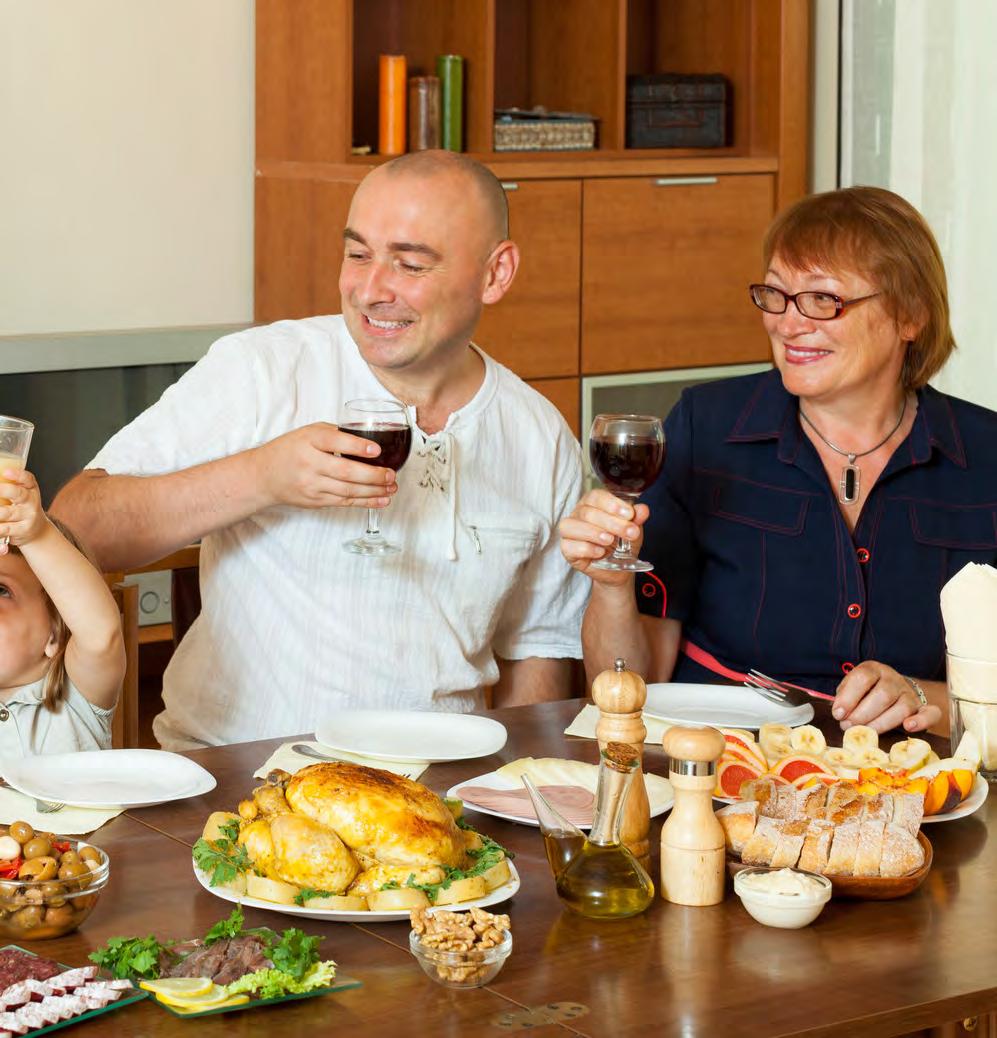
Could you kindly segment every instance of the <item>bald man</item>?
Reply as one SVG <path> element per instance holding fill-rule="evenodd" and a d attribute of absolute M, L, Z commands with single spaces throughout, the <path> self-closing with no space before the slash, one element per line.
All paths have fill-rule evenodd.
<path fill-rule="evenodd" d="M 519 261 L 501 185 L 485 167 L 451 152 L 418 152 L 373 170 L 358 187 L 349 212 L 340 280 L 343 314 L 278 323 L 225 337 L 150 409 L 113 437 L 93 461 L 60 492 L 51 510 L 76 530 L 107 570 L 134 568 L 200 539 L 202 612 L 179 646 L 164 676 L 164 709 L 153 728 L 163 748 L 175 749 L 304 733 L 345 707 L 463 711 L 482 707 L 485 689 L 493 686 L 495 706 L 538 701 L 567 695 L 569 660 L 581 656 L 579 630 L 587 592 L 585 579 L 562 563 L 554 531 L 581 491 L 580 449 L 561 417 L 548 402 L 471 342 L 483 306 L 498 303 L 512 283 Z M 378 464 L 379 446 L 340 428 L 346 402 L 360 397 L 401 401 L 412 425 L 411 454 L 397 472 Z M 365 508 L 375 508 L 399 554 L 370 557 L 343 547 L 362 532 Z"/>

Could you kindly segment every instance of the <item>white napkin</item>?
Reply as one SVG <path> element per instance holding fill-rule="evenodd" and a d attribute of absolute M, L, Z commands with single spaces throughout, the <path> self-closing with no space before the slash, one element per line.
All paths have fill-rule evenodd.
<path fill-rule="evenodd" d="M 596 739 L 596 727 L 600 717 L 599 708 L 593 704 L 587 704 L 565 730 L 564 734 L 593 739 Z M 648 733 L 645 739 L 645 745 L 655 745 L 660 746 L 663 734 L 672 726 L 667 722 L 643 714 L 643 720 Z"/>
<path fill-rule="evenodd" d="M 293 774 L 311 764 L 320 763 L 315 759 L 296 752 L 292 747 L 296 744 L 306 745 L 325 755 L 336 759 L 369 767 L 388 771 L 416 781 L 428 767 L 428 762 L 403 762 L 372 759 L 355 754 L 331 750 L 319 743 L 296 740 L 279 746 L 263 765 L 254 772 L 254 778 L 264 778 L 271 770 L 278 768 Z"/>
<path fill-rule="evenodd" d="M 0 786 L 0 823 L 8 825 L 19 820 L 27 822 L 36 831 L 75 836 L 91 833 L 122 812 L 123 808 L 98 809 L 67 806 L 56 812 L 42 814 L 36 810 L 34 799 L 10 788 Z"/>
<path fill-rule="evenodd" d="M 943 586 L 940 597 L 948 653 L 967 659 L 997 663 L 997 569 L 985 564 L 968 563 Z"/>

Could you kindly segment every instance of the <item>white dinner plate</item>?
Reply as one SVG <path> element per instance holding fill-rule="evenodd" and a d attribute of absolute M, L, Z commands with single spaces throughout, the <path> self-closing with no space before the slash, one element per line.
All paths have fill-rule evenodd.
<path fill-rule="evenodd" d="M 522 785 L 494 771 L 483 775 L 460 782 L 447 791 L 446 796 L 461 799 L 468 810 L 535 827 L 540 826 L 536 817 L 516 815 L 476 805 L 473 801 L 464 799 L 459 792 L 461 787 L 472 785 L 501 790 L 526 789 Z M 670 809 L 674 801 L 670 783 L 666 783 L 669 789 L 666 794 L 652 798 L 649 794 L 651 817 L 657 817 Z M 594 775 L 598 774 L 598 765 L 592 765 Z M 591 825 L 582 825 L 577 827 L 586 831 Z M 591 792 L 596 792 L 593 784 Z"/>
<path fill-rule="evenodd" d="M 206 873 L 193 864 L 194 874 L 201 886 L 210 893 L 226 901 L 285 914 L 337 922 L 386 922 L 410 919 L 410 911 L 341 911 L 285 905 L 247 896 L 241 896 L 227 889 L 211 887 Z M 508 861 L 512 879 L 483 897 L 445 906 L 449 911 L 460 911 L 476 907 L 486 907 L 505 901 L 516 893 L 520 886 L 519 875 L 513 863 Z"/>
<path fill-rule="evenodd" d="M 756 730 L 766 723 L 781 723 L 794 727 L 808 723 L 812 720 L 815 711 L 810 703 L 793 706 L 775 703 L 744 686 L 683 683 L 656 683 L 647 685 L 647 698 L 644 710 L 646 715 L 676 724 L 686 723 L 752 730 Z"/>
<path fill-rule="evenodd" d="M 974 778 L 974 782 L 969 794 L 958 806 L 949 812 L 923 817 L 922 824 L 950 821 L 967 816 L 977 811 L 986 800 L 989 792 L 989 783 L 977 773 Z"/>
<path fill-rule="evenodd" d="M 339 711 L 318 726 L 314 738 L 328 749 L 365 756 L 373 759 L 406 762 L 439 762 L 461 760 L 491 755 L 504 747 L 507 737 L 506 727 L 495 720 L 470 714 L 406 711 L 372 710 Z"/>
<path fill-rule="evenodd" d="M 0 769 L 10 786 L 27 795 L 41 800 L 61 802 L 73 806 L 96 808 L 137 808 L 205 794 L 216 787 L 216 780 L 209 772 L 186 757 L 167 751 L 144 749 L 121 749 L 44 755 L 3 762 Z"/>

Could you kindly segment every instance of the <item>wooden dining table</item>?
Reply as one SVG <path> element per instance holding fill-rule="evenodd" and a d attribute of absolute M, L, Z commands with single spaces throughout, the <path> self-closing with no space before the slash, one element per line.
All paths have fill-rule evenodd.
<path fill-rule="evenodd" d="M 769 928 L 751 919 L 728 885 L 726 900 L 712 907 L 683 907 L 658 899 L 646 913 L 625 921 L 594 921 L 570 913 L 558 900 L 538 829 L 470 812 L 469 821 L 514 852 L 522 887 L 500 910 L 510 913 L 514 948 L 502 971 L 486 988 L 447 990 L 425 975 L 408 950 L 408 922 L 329 923 L 247 908 L 245 925 L 297 926 L 323 936 L 322 953 L 363 986 L 319 997 L 192 1020 L 179 1019 L 147 1000 L 77 1026 L 79 1035 L 131 1036 L 298 1035 L 404 1036 L 497 1035 L 520 1029 L 553 1035 L 760 1038 L 764 1036 L 831 1036 L 954 1035 L 988 1027 L 986 1015 L 997 1007 L 997 846 L 988 837 L 997 826 L 997 803 L 992 797 L 972 816 L 924 827 L 934 849 L 934 864 L 920 889 L 894 901 L 831 900 L 814 924 L 798 931 Z M 93 913 L 78 933 L 25 946 L 75 966 L 111 937 L 156 935 L 161 939 L 200 936 L 233 908 L 200 886 L 192 873 L 190 850 L 211 810 L 232 810 L 258 783 L 252 775 L 284 739 L 204 749 L 188 754 L 216 777 L 218 786 L 207 795 L 125 812 L 91 837 L 110 854 L 111 878 Z M 584 703 L 570 700 L 489 712 L 508 728 L 508 743 L 494 756 L 429 766 L 421 781 L 438 792 L 524 756 L 554 756 L 596 762 L 596 742 L 563 735 Z M 660 746 L 645 750 L 646 770 L 668 774 Z M 839 731 L 818 703 L 818 722 L 829 736 Z M 656 848 L 662 818 L 652 821 L 652 846 Z M 947 741 L 935 740 L 939 754 L 948 754 Z"/>

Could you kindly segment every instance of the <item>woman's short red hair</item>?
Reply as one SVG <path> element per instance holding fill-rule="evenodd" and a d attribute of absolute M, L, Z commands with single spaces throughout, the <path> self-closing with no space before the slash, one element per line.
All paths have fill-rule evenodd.
<path fill-rule="evenodd" d="M 776 254 L 782 263 L 799 270 L 818 268 L 832 272 L 855 272 L 871 282 L 881 294 L 888 313 L 899 326 L 910 325 L 920 329 L 908 345 L 902 376 L 906 389 L 922 388 L 942 367 L 956 346 L 951 329 L 944 263 L 935 238 L 921 214 L 901 196 L 879 187 L 858 186 L 807 196 L 779 214 L 768 229 L 762 246 L 766 270 Z"/>

